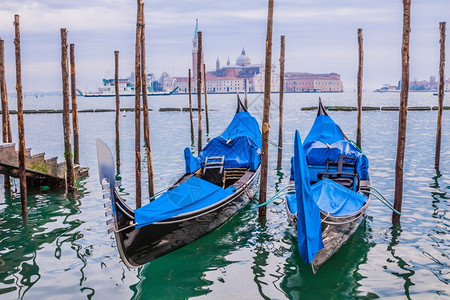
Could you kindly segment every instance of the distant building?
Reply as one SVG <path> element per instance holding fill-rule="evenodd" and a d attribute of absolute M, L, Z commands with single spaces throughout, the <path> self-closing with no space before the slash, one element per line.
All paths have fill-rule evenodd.
<path fill-rule="evenodd" d="M 251 59 L 246 53 L 244 48 L 239 56 L 238 56 L 234 65 L 231 64 L 229 56 L 225 66 L 221 67 L 220 59 L 217 56 L 215 71 L 210 71 L 206 72 L 206 88 L 208 93 L 243 93 L 246 91 L 259 93 L 264 92 L 264 72 L 265 68 L 263 64 L 252 64 Z M 343 86 L 340 75 L 335 73 L 325 74 L 297 73 L 286 73 L 285 86 L 285 91 L 292 92 L 343 92 Z M 167 77 L 162 78 L 161 83 L 164 90 L 172 90 L 178 86 L 177 93 L 188 93 L 188 77 Z M 196 24 L 193 41 L 192 54 L 192 68 L 191 89 L 192 93 L 197 93 L 197 69 L 198 47 L 198 20 L 196 20 Z M 271 83 L 271 92 L 279 92 L 280 75 L 276 73 L 276 66 L 272 64 Z M 203 52 L 202 54 L 202 66 L 203 64 Z M 204 88 L 202 84 L 202 92 Z"/>
<path fill-rule="evenodd" d="M 374 92 L 395 92 L 400 91 L 400 82 L 398 86 L 388 84 L 384 84 L 381 88 L 374 90 Z"/>
<path fill-rule="evenodd" d="M 439 88 L 439 81 L 435 79 L 437 78 L 434 76 L 430 76 L 429 80 L 420 80 L 415 79 L 409 82 L 409 90 L 412 91 L 424 91 L 437 92 Z M 448 80 L 444 81 L 444 90 L 446 91 L 450 91 L 450 77 Z M 386 84 L 381 88 L 374 91 L 381 91 L 381 92 L 385 91 L 387 86 L 392 87 Z M 401 81 L 399 81 L 398 86 L 396 90 L 400 90 L 401 88 Z"/>
<path fill-rule="evenodd" d="M 412 81 L 410 81 L 409 88 L 409 90 L 414 91 L 438 91 L 439 81 L 436 81 L 436 77 L 431 75 L 429 81 L 425 80 L 417 81 L 417 78 Z"/>
<path fill-rule="evenodd" d="M 285 72 L 285 91 L 288 92 L 343 92 L 343 84 L 340 79 L 340 75 L 336 73 L 322 74 L 303 73 L 293 72 Z"/>

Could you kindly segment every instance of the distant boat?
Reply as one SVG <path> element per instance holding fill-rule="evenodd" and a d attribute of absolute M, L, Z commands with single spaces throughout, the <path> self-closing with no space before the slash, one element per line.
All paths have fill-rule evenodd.
<path fill-rule="evenodd" d="M 76 91 L 82 96 L 87 97 L 115 97 L 116 93 L 115 92 L 115 79 L 103 79 L 103 85 L 96 90 L 98 91 L 87 92 L 83 93 L 79 90 Z M 119 79 L 119 95 L 122 97 L 131 96 L 135 96 L 134 83 L 127 79 Z M 169 92 L 154 92 L 148 85 L 147 90 L 147 96 L 153 96 L 170 95 L 174 93 L 178 88 L 178 87 Z"/>
<path fill-rule="evenodd" d="M 296 230 L 300 255 L 303 260 L 312 267 L 314 273 L 335 253 L 341 248 L 358 227 L 371 201 L 368 167 L 368 159 L 362 152 L 349 141 L 340 128 L 327 114 L 319 99 L 319 111 L 313 126 L 302 145 L 300 134 L 296 130 L 294 145 L 294 156 L 291 162 L 291 178 L 286 197 L 286 210 L 289 221 Z"/>
<path fill-rule="evenodd" d="M 158 193 L 153 201 L 135 210 L 129 207 L 121 197 L 116 187 L 115 165 L 110 149 L 101 141 L 97 139 L 97 149 L 100 179 L 104 193 L 106 214 L 113 216 L 107 223 L 109 233 L 114 233 L 119 253 L 126 266 L 134 268 L 138 267 L 190 243 L 219 227 L 231 218 L 250 201 L 258 189 L 261 157 L 261 133 L 256 119 L 248 113 L 242 104 L 238 99 L 238 109 L 227 129 L 219 136 L 214 138 L 203 148 L 198 157 L 192 156 L 190 147 L 184 150 L 186 172 L 169 188 Z"/>

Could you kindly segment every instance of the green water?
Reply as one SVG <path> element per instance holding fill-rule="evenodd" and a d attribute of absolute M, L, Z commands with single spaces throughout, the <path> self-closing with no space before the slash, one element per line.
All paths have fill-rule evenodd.
<path fill-rule="evenodd" d="M 78 192 L 72 197 L 61 190 L 28 190 L 29 221 L 26 226 L 22 223 L 18 181 L 14 183 L 11 195 L 0 189 L 0 299 L 54 299 L 171 299 L 198 298 L 281 299 L 408 298 L 413 299 L 450 298 L 449 239 L 450 139 L 449 112 L 444 110 L 444 116 L 440 175 L 434 169 L 434 149 L 436 125 L 436 111 L 408 112 L 408 123 L 402 224 L 395 228 L 390 227 L 391 213 L 381 203 L 373 201 L 362 224 L 346 245 L 314 275 L 298 254 L 296 242 L 286 219 L 282 199 L 268 205 L 267 223 L 259 224 L 256 203 L 249 204 L 234 218 L 214 232 L 191 244 L 135 270 L 129 269 L 120 261 L 113 236 L 107 234 L 96 161 L 95 138 L 102 138 L 110 147 L 114 147 L 114 113 L 83 113 L 79 115 L 81 165 L 90 167 L 90 175 L 79 182 Z M 158 112 L 159 107 L 187 107 L 187 96 L 167 97 L 151 97 L 151 133 L 156 189 L 164 189 L 184 171 L 183 148 L 190 145 L 189 112 Z M 372 183 L 392 200 L 394 191 L 394 169 L 398 112 L 363 112 L 363 150 L 369 158 Z M 295 128 L 305 137 L 317 113 L 300 111 L 300 107 L 316 104 L 318 95 L 287 94 L 285 101 L 285 123 L 283 169 L 276 171 L 276 148 L 270 148 L 268 196 L 287 185 Z M 61 115 L 57 114 L 25 115 L 26 146 L 34 153 L 46 152 L 47 156 L 63 156 L 63 136 Z M 122 193 L 132 207 L 134 191 L 134 113 L 127 113 L 126 117 L 121 117 L 121 159 Z M 232 118 L 235 110 L 235 95 L 209 95 L 211 137 L 221 133 Z M 355 135 L 356 112 L 330 112 L 332 117 L 353 140 Z M 61 109 L 62 105 L 57 97 L 25 98 L 25 109 Z M 367 93 L 364 98 L 370 106 L 397 105 L 399 95 Z M 321 94 L 326 105 L 354 105 L 355 93 Z M 114 108 L 114 99 L 78 98 L 79 108 Z M 410 106 L 434 105 L 437 99 L 428 93 L 412 93 L 410 97 Z M 271 140 L 277 141 L 277 109 L 278 95 L 272 95 Z M 250 95 L 250 111 L 260 121 L 262 116 L 262 95 Z M 13 139 L 17 141 L 16 116 L 12 115 Z M 143 170 L 143 194 L 147 193 L 145 160 Z M 132 107 L 133 99 L 122 98 L 122 107 Z"/>

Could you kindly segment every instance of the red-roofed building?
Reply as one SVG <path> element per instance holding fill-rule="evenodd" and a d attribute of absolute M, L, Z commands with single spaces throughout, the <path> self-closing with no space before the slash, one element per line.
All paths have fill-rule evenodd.
<path fill-rule="evenodd" d="M 343 84 L 340 79 L 340 75 L 336 73 L 322 74 L 303 73 L 295 72 L 285 72 L 285 91 L 288 92 L 343 92 Z"/>

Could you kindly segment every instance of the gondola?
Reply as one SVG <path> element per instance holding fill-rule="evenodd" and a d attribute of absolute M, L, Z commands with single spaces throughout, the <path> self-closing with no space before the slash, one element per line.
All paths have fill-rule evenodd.
<path fill-rule="evenodd" d="M 221 135 L 210 140 L 196 158 L 192 154 L 190 148 L 186 148 L 184 152 L 186 172 L 173 185 L 157 194 L 157 197 L 147 204 L 134 210 L 128 206 L 119 194 L 116 185 L 114 161 L 110 150 L 103 141 L 97 140 L 97 150 L 100 180 L 104 194 L 106 215 L 112 217 L 107 222 L 108 232 L 114 234 L 119 253 L 124 263 L 129 267 L 134 268 L 138 267 L 188 244 L 198 239 L 222 225 L 246 205 L 258 189 L 261 157 L 261 133 L 256 119 L 250 115 L 238 98 L 238 107 L 233 119 L 227 128 Z"/>
<path fill-rule="evenodd" d="M 326 261 L 344 245 L 348 239 L 357 229 L 371 201 L 369 171 L 368 173 L 369 163 L 367 158 L 358 147 L 347 138 L 340 128 L 328 115 L 319 98 L 318 114 L 308 135 L 302 144 L 299 132 L 295 132 L 294 147 L 294 155 L 291 161 L 291 176 L 285 203 L 287 215 L 291 225 L 296 229 L 298 247 L 302 260 L 311 265 L 314 274 Z"/>

